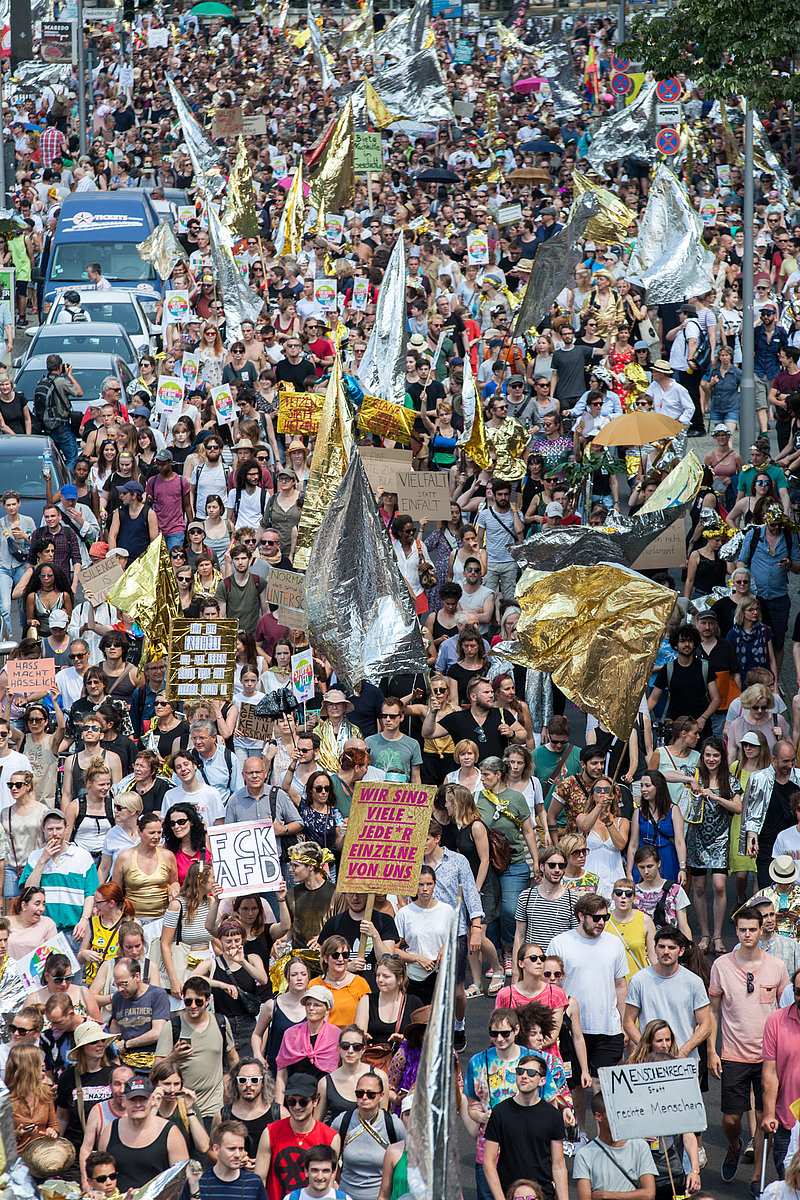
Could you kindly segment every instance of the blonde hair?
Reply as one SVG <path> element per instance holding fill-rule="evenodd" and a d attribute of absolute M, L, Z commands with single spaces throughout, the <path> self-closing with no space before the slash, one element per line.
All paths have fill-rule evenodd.
<path fill-rule="evenodd" d="M 48 1104 L 52 1098 L 52 1090 L 42 1079 L 42 1071 L 44 1060 L 42 1052 L 37 1046 L 27 1045 L 15 1045 L 10 1049 L 5 1074 L 5 1082 L 13 1099 L 17 1098 Z"/>
<path fill-rule="evenodd" d="M 753 684 L 742 692 L 740 699 L 742 710 L 750 710 L 754 704 L 759 702 L 766 703 L 771 707 L 773 703 L 773 696 L 769 688 L 763 684 Z"/>
<path fill-rule="evenodd" d="M 114 804 L 116 808 L 128 811 L 135 812 L 137 815 L 143 811 L 143 803 L 141 798 L 137 792 L 130 790 L 122 793 L 114 797 Z"/>
<path fill-rule="evenodd" d="M 587 844 L 586 839 L 582 834 L 575 832 L 564 834 L 560 839 L 558 844 L 561 852 L 566 860 L 577 849 L 581 849 L 585 848 Z"/>
<path fill-rule="evenodd" d="M 84 771 L 84 779 L 87 784 L 91 783 L 96 778 L 100 775 L 108 775 L 111 779 L 111 770 L 107 763 L 100 756 L 94 756 Z"/>
<path fill-rule="evenodd" d="M 469 739 L 461 739 L 454 747 L 452 754 L 453 758 L 457 763 L 462 753 L 468 750 L 472 750 L 476 765 L 479 757 L 479 752 L 477 744 L 473 741 Z"/>
<path fill-rule="evenodd" d="M 452 798 L 453 806 L 453 812 L 456 822 L 459 826 L 466 826 L 482 819 L 477 808 L 473 794 L 470 789 L 458 784 L 449 784 L 448 789 L 448 795 Z"/>

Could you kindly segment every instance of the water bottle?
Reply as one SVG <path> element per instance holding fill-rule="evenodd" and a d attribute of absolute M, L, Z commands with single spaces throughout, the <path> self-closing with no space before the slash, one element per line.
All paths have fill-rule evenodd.
<path fill-rule="evenodd" d="M 49 439 L 47 439 L 45 447 L 42 457 L 43 467 L 43 475 L 45 479 L 49 479 L 51 475 L 51 466 L 52 460 Z"/>

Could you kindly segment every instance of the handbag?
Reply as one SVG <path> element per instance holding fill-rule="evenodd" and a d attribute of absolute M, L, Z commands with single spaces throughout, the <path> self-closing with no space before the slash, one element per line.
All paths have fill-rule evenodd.
<path fill-rule="evenodd" d="M 386 1072 L 395 1052 L 395 1047 L 389 1042 L 375 1042 L 365 1048 L 362 1058 L 371 1068 Z M 400 1030 L 400 1025 L 404 1014 L 406 1003 L 406 995 L 402 999 L 393 1033 L 398 1034 Z"/>
<path fill-rule="evenodd" d="M 494 870 L 501 874 L 507 870 L 510 864 L 512 855 L 511 845 L 507 837 L 501 832 L 487 827 L 490 863 Z"/>
<path fill-rule="evenodd" d="M 225 964 L 223 960 L 218 958 L 215 960 L 237 989 L 238 998 L 242 1005 L 247 1015 L 251 1017 L 256 1017 L 261 1010 L 262 1002 L 257 995 L 248 992 L 243 989 L 236 983 L 235 979 Z"/>

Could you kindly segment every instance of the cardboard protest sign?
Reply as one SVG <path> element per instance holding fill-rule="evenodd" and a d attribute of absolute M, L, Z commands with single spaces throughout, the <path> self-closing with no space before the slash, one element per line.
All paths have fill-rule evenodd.
<path fill-rule="evenodd" d="M 191 308 L 188 290 L 174 290 L 165 292 L 163 310 L 163 321 L 165 325 L 185 322 L 191 313 Z"/>
<path fill-rule="evenodd" d="M 219 387 L 211 389 L 211 394 L 216 416 L 217 423 L 221 425 L 234 423 L 237 418 L 232 393 L 229 385 L 223 385 Z"/>
<path fill-rule="evenodd" d="M 291 433 L 308 434 L 317 432 L 325 398 L 323 394 L 288 391 L 282 385 L 279 389 L 279 404 L 277 430 L 280 433 Z"/>
<path fill-rule="evenodd" d="M 305 629 L 307 624 L 305 602 L 305 577 L 303 573 L 271 566 L 267 582 L 267 603 L 279 605 L 275 616 L 277 621 L 291 629 Z"/>
<path fill-rule="evenodd" d="M 682 566 L 686 559 L 685 521 L 681 517 L 659 535 L 642 551 L 633 564 L 633 569 L 638 571 L 677 567 Z"/>
<path fill-rule="evenodd" d="M 412 895 L 416 892 L 436 789 L 405 784 L 363 783 L 355 785 L 337 882 L 339 892 L 372 892 L 381 894 Z"/>
<path fill-rule="evenodd" d="M 263 891 L 277 891 L 282 879 L 279 855 L 271 820 L 253 822 L 243 822 L 210 826 L 207 832 L 213 864 L 215 881 L 221 885 L 223 897 L 230 897 Z"/>
<path fill-rule="evenodd" d="M 213 135 L 215 139 L 234 137 L 244 132 L 243 121 L 243 114 L 241 108 L 218 108 L 214 114 L 213 125 Z"/>
<path fill-rule="evenodd" d="M 599 1069 L 599 1080 L 613 1139 L 618 1140 L 661 1137 L 706 1130 L 707 1116 L 699 1085 L 697 1062 L 690 1059 L 673 1059 L 657 1063 L 626 1064 Z"/>
<path fill-rule="evenodd" d="M 166 690 L 168 700 L 181 700 L 203 698 L 232 699 L 235 680 L 235 657 L 238 619 L 203 620 L 183 618 L 177 618 L 172 621 L 170 628 Z"/>
<path fill-rule="evenodd" d="M 266 136 L 267 130 L 267 121 L 266 114 L 262 114 L 243 115 L 243 126 L 242 131 L 243 135 L 247 137 Z"/>
<path fill-rule="evenodd" d="M 48 690 L 55 685 L 55 659 L 16 659 L 7 661 L 5 667 L 8 680 L 8 690 L 13 693 L 29 693 L 35 691 Z"/>
<path fill-rule="evenodd" d="M 269 736 L 272 722 L 270 718 L 257 716 L 255 712 L 255 705 L 242 700 L 239 710 L 239 718 L 236 733 L 237 737 L 254 739 L 258 741 L 265 742 Z"/>
<path fill-rule="evenodd" d="M 306 703 L 313 698 L 315 689 L 313 653 L 310 647 L 291 656 L 292 686 L 295 697 L 301 703 Z"/>
<path fill-rule="evenodd" d="M 375 493 L 380 489 L 389 492 L 396 492 L 398 487 L 397 477 L 399 471 L 411 471 L 412 451 L 391 449 L 368 446 L 359 446 L 359 452 L 372 489 Z"/>
<path fill-rule="evenodd" d="M 81 581 L 86 599 L 93 605 L 103 602 L 109 590 L 123 575 L 122 563 L 117 555 L 114 554 L 107 558 L 91 564 L 81 572 Z"/>
<path fill-rule="evenodd" d="M 397 474 L 398 511 L 409 515 L 419 522 L 450 520 L 450 495 L 449 480 L 446 473 L 423 471 L 419 472 L 405 471 Z"/>
<path fill-rule="evenodd" d="M 360 430 L 406 443 L 410 442 L 410 437 L 416 415 L 414 411 L 392 402 L 375 396 L 365 395 L 359 412 L 358 425 Z"/>
<path fill-rule="evenodd" d="M 29 990 L 39 989 L 42 985 L 42 974 L 48 956 L 52 953 L 60 953 L 66 955 L 70 962 L 70 969 L 73 973 L 79 971 L 79 965 L 74 955 L 67 939 L 63 933 L 59 933 L 48 942 L 38 947 L 20 959 L 15 962 L 17 972 L 25 987 Z"/>
<path fill-rule="evenodd" d="M 172 376 L 160 376 L 156 396 L 156 408 L 163 411 L 171 410 L 182 403 L 185 393 L 185 379 Z"/>

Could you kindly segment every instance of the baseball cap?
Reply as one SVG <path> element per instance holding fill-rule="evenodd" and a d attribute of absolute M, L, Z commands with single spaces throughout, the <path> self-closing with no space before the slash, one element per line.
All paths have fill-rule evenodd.
<path fill-rule="evenodd" d="M 131 410 L 131 415 L 141 416 L 149 419 L 150 415 L 151 415 L 150 410 L 146 405 L 139 405 Z"/>
<path fill-rule="evenodd" d="M 155 462 L 166 463 L 166 462 L 173 463 L 173 455 L 168 449 L 163 449 L 158 451 L 154 459 Z"/>
<path fill-rule="evenodd" d="M 558 502 L 553 501 L 546 506 L 545 513 L 546 517 L 563 517 L 563 506 Z"/>
<path fill-rule="evenodd" d="M 144 487 L 137 481 L 132 480 L 125 483 L 118 488 L 119 495 L 126 493 L 140 495 L 144 494 Z"/>
<path fill-rule="evenodd" d="M 311 1098 L 317 1096 L 318 1086 L 318 1082 L 316 1078 L 308 1073 L 297 1072 L 291 1075 L 286 1082 L 285 1091 L 286 1096 L 290 1095 Z"/>
<path fill-rule="evenodd" d="M 125 1098 L 139 1096 L 148 1097 L 153 1094 L 154 1088 L 150 1080 L 146 1078 L 140 1078 L 134 1077 L 125 1083 L 124 1094 Z"/>
<path fill-rule="evenodd" d="M 725 423 L 720 422 L 715 425 L 712 430 L 712 435 L 715 435 L 719 433 L 729 434 L 731 431 Z"/>
<path fill-rule="evenodd" d="M 69 620 L 68 614 L 63 610 L 53 610 L 49 616 L 49 624 L 51 628 L 56 627 L 63 629 L 67 627 Z"/>
<path fill-rule="evenodd" d="M 757 746 L 761 745 L 758 735 L 752 731 L 747 731 L 740 739 L 740 745 L 743 744 Z"/>
<path fill-rule="evenodd" d="M 78 496 L 77 486 L 71 484 L 63 484 L 61 491 L 62 499 L 72 499 L 77 500 Z"/>

